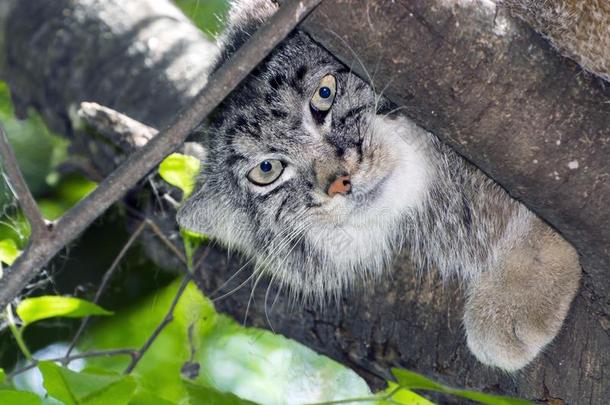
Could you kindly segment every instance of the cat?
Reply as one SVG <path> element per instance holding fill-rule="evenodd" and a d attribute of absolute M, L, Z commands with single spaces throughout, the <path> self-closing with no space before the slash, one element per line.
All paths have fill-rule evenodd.
<path fill-rule="evenodd" d="M 485 175 L 404 115 L 303 32 L 295 31 L 221 104 L 209 122 L 202 140 L 208 152 L 196 192 L 180 207 L 177 218 L 181 227 L 205 234 L 255 260 L 257 270 L 265 271 L 274 281 L 304 298 L 319 301 L 347 290 L 357 283 L 369 283 L 385 275 L 395 253 L 406 246 L 417 268 L 436 268 L 443 277 L 460 276 L 466 288 L 464 320 L 468 348 L 480 362 L 512 372 L 526 366 L 558 333 L 578 288 L 581 271 L 577 254 L 571 245 Z M 270 0 L 240 1 L 232 4 L 217 66 L 225 62 L 278 7 Z"/>

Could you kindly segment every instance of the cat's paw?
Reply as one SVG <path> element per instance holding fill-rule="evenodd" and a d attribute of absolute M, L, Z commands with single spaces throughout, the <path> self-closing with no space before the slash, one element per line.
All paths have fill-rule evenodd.
<path fill-rule="evenodd" d="M 544 313 L 534 314 L 519 308 L 508 306 L 503 307 L 497 306 L 496 300 L 478 296 L 470 300 L 464 318 L 468 348 L 481 363 L 508 371 L 515 371 L 521 369 L 531 362 L 546 345 L 551 342 L 560 329 L 563 319 L 559 319 L 552 313 Z"/>
<path fill-rule="evenodd" d="M 528 237 L 524 240 L 500 261 L 501 266 L 484 274 L 471 284 L 465 308 L 464 322 L 467 336 L 467 345 L 478 360 L 482 363 L 509 371 L 515 371 L 529 364 L 540 352 L 557 335 L 566 316 L 571 302 L 578 288 L 580 273 L 580 268 L 576 251 L 566 242 L 542 223 L 537 223 Z"/>

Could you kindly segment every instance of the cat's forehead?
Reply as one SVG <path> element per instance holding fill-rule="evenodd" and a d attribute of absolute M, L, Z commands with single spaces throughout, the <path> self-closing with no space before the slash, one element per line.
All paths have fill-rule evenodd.
<path fill-rule="evenodd" d="M 320 72 L 332 68 L 339 69 L 342 65 L 337 59 L 302 32 L 297 32 L 291 36 L 272 52 L 271 56 L 260 66 L 259 72 L 268 78 L 273 75 L 280 75 L 289 80 L 292 78 L 303 79 L 311 78 L 308 73 Z"/>
<path fill-rule="evenodd" d="M 260 110 L 262 106 L 271 109 L 276 105 L 284 103 L 289 103 L 305 96 L 311 96 L 312 86 L 314 90 L 320 79 L 326 74 L 335 72 L 345 67 L 329 53 L 311 40 L 307 35 L 301 32 L 296 32 L 273 51 L 271 55 L 252 72 L 237 91 L 233 93 L 225 105 L 230 109 L 226 112 L 235 113 L 231 109 L 236 108 L 240 110 Z"/>
<path fill-rule="evenodd" d="M 311 147 L 313 151 L 320 147 L 321 138 L 312 137 L 312 131 L 310 105 L 311 98 L 318 88 L 323 77 L 331 73 L 337 80 L 337 96 L 331 113 L 333 117 L 341 118 L 358 110 L 354 107 L 371 102 L 371 92 L 365 84 L 329 53 L 311 40 L 306 34 L 296 33 L 275 50 L 269 58 L 257 68 L 225 102 L 219 111 L 218 120 L 213 125 L 217 131 L 212 141 L 221 153 L 220 159 L 230 158 L 235 162 L 252 159 L 264 154 L 274 153 L 295 155 L 306 153 Z M 309 131 L 303 129 L 308 126 Z"/>

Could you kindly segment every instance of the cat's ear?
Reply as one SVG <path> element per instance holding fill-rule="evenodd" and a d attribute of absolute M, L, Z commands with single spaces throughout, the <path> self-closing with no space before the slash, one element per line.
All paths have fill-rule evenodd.
<path fill-rule="evenodd" d="M 206 235 L 213 236 L 216 230 L 216 225 L 220 212 L 217 199 L 214 198 L 203 188 L 197 192 L 186 200 L 179 209 L 176 217 L 180 228 Z"/>
<path fill-rule="evenodd" d="M 231 57 L 269 17 L 275 13 L 279 7 L 276 1 L 270 0 L 232 0 L 229 11 L 225 30 L 220 38 L 221 56 L 217 66 L 219 66 Z"/>

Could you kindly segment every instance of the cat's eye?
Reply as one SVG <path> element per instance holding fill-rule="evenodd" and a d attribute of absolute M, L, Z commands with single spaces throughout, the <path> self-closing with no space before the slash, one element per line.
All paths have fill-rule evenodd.
<path fill-rule="evenodd" d="M 273 159 L 268 159 L 270 160 L 265 160 L 252 169 L 250 171 L 247 176 L 248 180 L 253 183 L 260 186 L 268 185 L 272 183 L 278 179 L 282 173 L 284 169 L 283 163 L 279 160 Z"/>
<path fill-rule="evenodd" d="M 325 75 L 322 79 L 312 97 L 310 102 L 311 108 L 315 111 L 323 113 L 329 111 L 333 104 L 336 92 L 336 78 L 332 75 Z"/>

